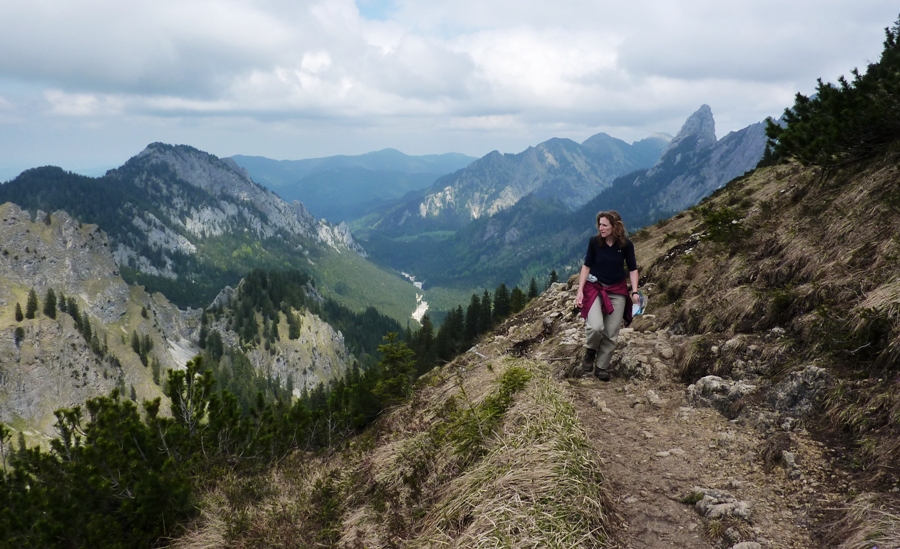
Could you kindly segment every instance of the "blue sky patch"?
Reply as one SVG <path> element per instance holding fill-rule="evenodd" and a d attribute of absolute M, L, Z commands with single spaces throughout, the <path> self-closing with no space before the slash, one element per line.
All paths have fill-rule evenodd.
<path fill-rule="evenodd" d="M 356 4 L 359 10 L 361 17 L 370 20 L 386 21 L 393 12 L 397 10 L 394 0 L 356 0 Z"/>

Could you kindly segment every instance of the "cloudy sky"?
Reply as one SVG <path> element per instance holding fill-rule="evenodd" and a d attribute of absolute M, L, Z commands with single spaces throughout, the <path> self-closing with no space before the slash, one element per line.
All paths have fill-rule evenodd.
<path fill-rule="evenodd" d="M 10 179 L 26 168 L 51 164 L 87 174 L 119 165 L 153 141 L 188 144 L 220 156 L 242 154 L 287 159 L 363 153 L 392 146 L 408 154 L 460 152 L 479 157 L 493 150 L 517 152 L 553 136 L 581 140 L 602 131 L 630 142 L 656 132 L 675 134 L 685 119 L 705 102 L 713 108 L 718 137 L 783 111 L 797 91 L 811 93 L 817 76 L 829 81 L 878 59 L 886 27 L 898 19 L 898 3 L 881 0 L 542 0 L 0 0 L 0 182 Z"/>

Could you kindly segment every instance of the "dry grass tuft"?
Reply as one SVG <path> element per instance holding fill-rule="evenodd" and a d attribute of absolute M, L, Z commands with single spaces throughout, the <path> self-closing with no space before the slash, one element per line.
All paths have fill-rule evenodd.
<path fill-rule="evenodd" d="M 764 467 L 770 470 L 784 463 L 784 452 L 790 450 L 792 443 L 790 435 L 785 432 L 775 432 L 768 436 L 760 445 L 757 451 L 757 454 Z"/>
<path fill-rule="evenodd" d="M 424 520 L 421 536 L 412 547 L 552 547 L 565 548 L 602 546 L 607 538 L 611 504 L 598 463 L 576 418 L 572 404 L 560 391 L 559 387 L 534 364 L 526 366 L 536 374 L 531 387 L 508 412 L 502 433 L 498 433 L 495 444 L 484 458 L 447 485 L 437 504 Z"/>
<path fill-rule="evenodd" d="M 572 404 L 541 362 L 509 358 L 496 362 L 453 363 L 438 372 L 410 403 L 391 410 L 377 425 L 376 434 L 327 456 L 295 455 L 261 477 L 227 479 L 204 495 L 203 512 L 187 534 L 173 546 L 182 549 L 204 549 L 210 547 L 299 547 L 380 548 L 469 547 L 599 548 L 607 546 L 612 507 L 600 466 L 578 421 Z"/>
<path fill-rule="evenodd" d="M 891 508 L 882 497 L 869 493 L 859 495 L 844 508 L 840 509 L 842 516 L 834 525 L 827 540 L 828 546 L 837 549 L 900 549 L 900 514 L 895 507 Z"/>
<path fill-rule="evenodd" d="M 745 521 L 735 517 L 724 517 L 706 521 L 703 528 L 703 534 L 709 540 L 715 543 L 726 543 L 728 547 L 735 543 L 745 540 L 753 539 L 754 535 L 753 531 L 750 525 Z"/>
<path fill-rule="evenodd" d="M 732 362 L 728 360 L 722 360 L 714 354 L 712 348 L 717 344 L 712 337 L 699 336 L 687 340 L 676 349 L 676 369 L 681 380 L 686 383 L 693 383 L 705 376 L 712 375 L 723 377 L 730 375 Z"/>

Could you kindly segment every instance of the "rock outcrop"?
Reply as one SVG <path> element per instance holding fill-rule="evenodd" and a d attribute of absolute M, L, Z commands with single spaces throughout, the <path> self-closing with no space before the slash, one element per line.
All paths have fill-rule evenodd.
<path fill-rule="evenodd" d="M 164 368 L 184 367 L 168 350 L 167 341 L 184 342 L 190 332 L 184 315 L 164 299 L 154 300 L 139 287 L 129 287 L 122 279 L 110 251 L 107 236 L 95 226 L 80 224 L 62 211 L 49 214 L 39 211 L 33 223 L 29 214 L 13 204 L 0 205 L 0 242 L 4 242 L 0 263 L 0 400 L 0 421 L 17 429 L 47 436 L 53 436 L 53 410 L 80 405 L 88 398 L 107 393 L 115 387 L 148 399 L 162 394 L 159 387 L 152 382 L 152 375 L 129 346 L 132 331 L 148 336 L 156 349 L 154 356 Z M 56 296 L 76 304 L 78 320 L 72 314 L 54 310 L 54 319 L 44 312 L 45 297 L 51 288 Z M 24 309 L 28 293 L 33 289 L 41 304 L 32 319 L 16 320 L 13 313 L 17 303 Z M 86 337 L 85 322 L 91 325 L 91 338 Z"/>
<path fill-rule="evenodd" d="M 709 105 L 703 105 L 689 117 L 679 132 L 662 153 L 656 164 L 633 182 L 634 186 L 642 188 L 644 200 L 649 202 L 658 217 L 673 214 L 692 206 L 711 193 L 735 178 L 755 168 L 764 153 L 767 140 L 764 121 L 728 134 L 720 140 L 716 139 L 714 118 Z"/>
<path fill-rule="evenodd" d="M 10 203 L 0 205 L 0 308 L 0 421 L 26 434 L 33 442 L 55 436 L 53 411 L 80 405 L 90 398 L 106 394 L 116 388 L 139 401 L 163 396 L 160 384 L 166 370 L 181 368 L 201 351 L 196 343 L 200 326 L 200 311 L 196 309 L 179 310 L 160 293 L 150 295 L 140 286 L 129 286 L 120 276 L 105 233 L 92 225 L 82 225 L 62 210 L 50 214 L 38 211 L 34 222 L 29 213 Z M 346 347 L 342 334 L 308 311 L 302 313 L 299 339 L 275 341 L 272 351 L 249 347 L 243 350 L 258 372 L 286 384 L 290 378 L 296 395 L 345 374 L 353 359 Z M 54 307 L 52 316 L 43 311 L 46 295 L 52 288 L 54 295 L 76 305 L 78 314 Z M 24 312 L 29 292 L 32 288 L 40 301 L 34 318 L 16 319 L 15 310 L 17 303 Z M 148 341 L 152 348 L 144 359 L 132 348 L 132 337 Z M 219 328 L 226 343 L 238 348 L 238 337 L 222 324 Z M 234 297 L 236 291 L 226 287 L 214 304 L 226 306 Z M 85 322 L 90 324 L 90 336 L 86 335 Z"/>
<path fill-rule="evenodd" d="M 297 201 L 289 204 L 270 191 L 253 182 L 248 172 L 229 159 L 221 160 L 214 156 L 187 146 L 172 146 L 154 142 L 132 159 L 122 169 L 111 171 L 131 183 L 141 185 L 154 183 L 134 179 L 128 177 L 134 170 L 141 174 L 158 172 L 152 167 L 159 166 L 172 170 L 176 178 L 204 191 L 216 200 L 205 203 L 199 203 L 182 200 L 163 205 L 169 216 L 168 222 L 185 229 L 198 238 L 244 229 L 247 223 L 260 239 L 277 236 L 304 236 L 338 249 L 348 249 L 364 254 L 362 249 L 353 239 L 347 226 L 334 226 L 323 220 L 317 220 Z M 155 184 L 167 184 L 165 180 L 157 179 Z"/>

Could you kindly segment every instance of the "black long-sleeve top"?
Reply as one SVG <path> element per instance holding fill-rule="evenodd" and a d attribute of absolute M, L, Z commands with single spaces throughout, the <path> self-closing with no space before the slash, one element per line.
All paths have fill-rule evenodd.
<path fill-rule="evenodd" d="M 615 246 L 608 246 L 605 241 L 596 237 L 590 238 L 584 261 L 584 265 L 590 268 L 590 274 L 594 275 L 600 283 L 606 285 L 617 284 L 627 277 L 627 273 L 637 269 L 634 246 L 630 239 L 626 239 L 626 244 L 621 248 Z M 627 272 L 622 266 L 627 266 Z"/>

